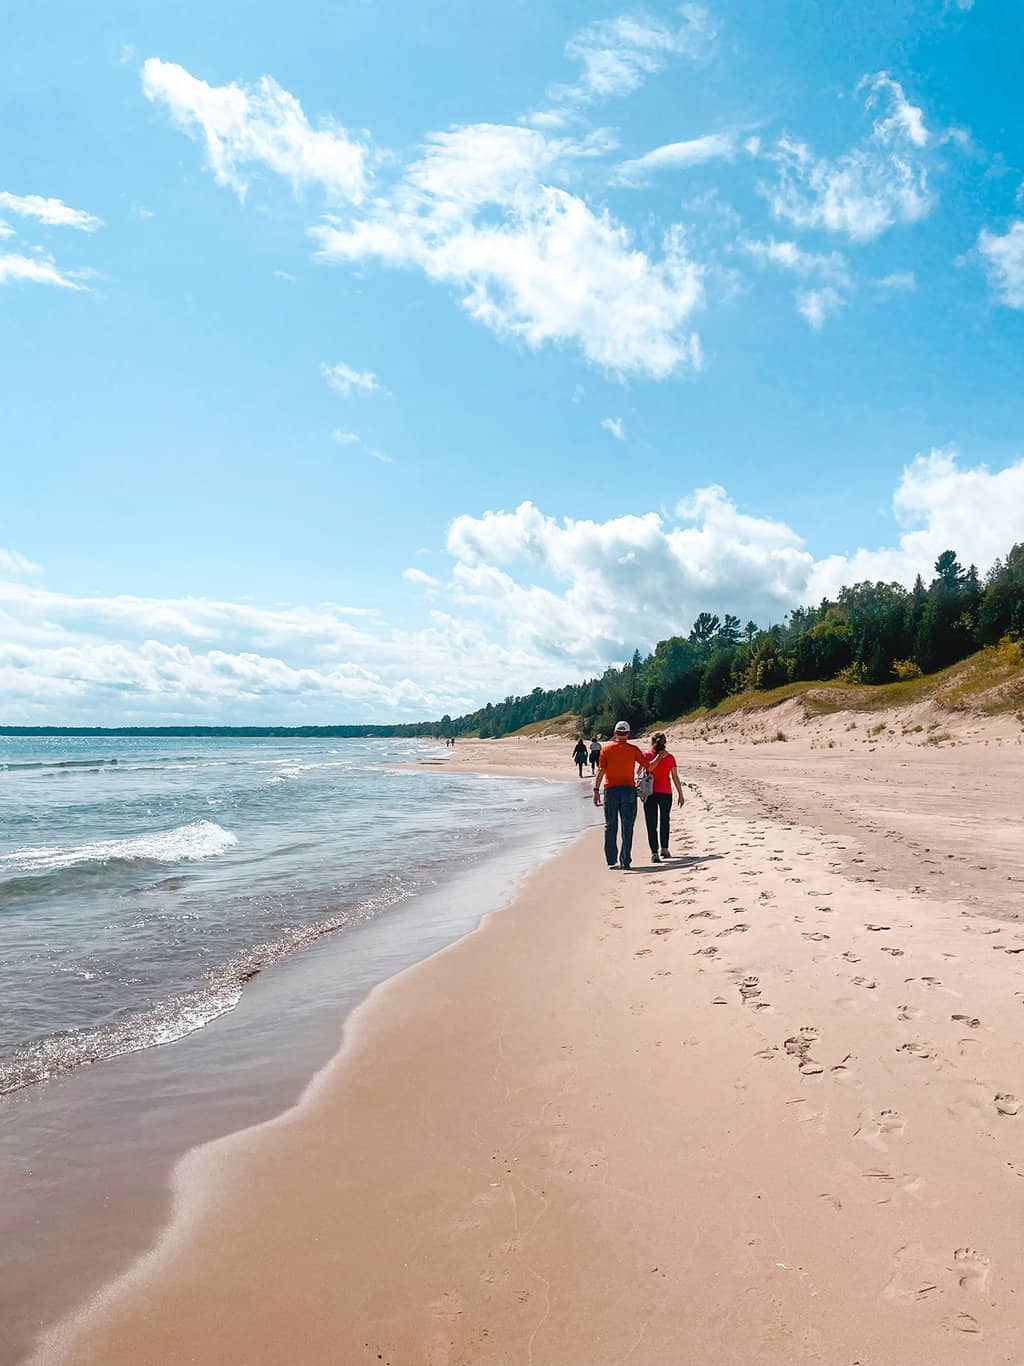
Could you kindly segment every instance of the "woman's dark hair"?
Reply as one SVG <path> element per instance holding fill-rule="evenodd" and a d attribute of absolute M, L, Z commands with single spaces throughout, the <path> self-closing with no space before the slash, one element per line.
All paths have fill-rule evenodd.
<path fill-rule="evenodd" d="M 667 742 L 667 738 L 664 732 L 657 732 L 652 737 L 652 744 L 655 752 L 659 753 L 665 750 Z"/>

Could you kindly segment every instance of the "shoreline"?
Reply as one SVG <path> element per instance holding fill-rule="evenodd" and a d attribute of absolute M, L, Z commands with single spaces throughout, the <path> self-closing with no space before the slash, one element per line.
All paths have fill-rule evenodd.
<path fill-rule="evenodd" d="M 2 1317 L 5 1323 L 0 1360 L 13 1366 L 28 1359 L 39 1336 L 137 1262 L 169 1219 L 169 1172 L 187 1153 L 289 1111 L 311 1077 L 337 1054 L 344 1020 L 376 986 L 474 927 L 483 911 L 506 905 L 521 877 L 581 829 L 573 802 L 544 799 L 544 809 L 565 814 L 542 828 L 518 821 L 481 860 L 453 865 L 454 871 L 368 922 L 316 940 L 257 976 L 236 1008 L 205 1028 L 162 1047 L 150 1048 L 70 1072 L 5 1097 L 5 1129 L 0 1138 L 0 1161 L 12 1183 L 4 1220 L 7 1236 Z M 151 1100 L 140 1108 L 140 1093 Z"/>
<path fill-rule="evenodd" d="M 530 875 L 509 908 L 374 991 L 297 1110 L 192 1154 L 179 1170 L 187 1218 L 32 1363 L 386 1361 L 398 1366 L 662 1366 L 676 1360 L 959 1364 L 1015 1360 L 1024 1343 L 1012 1295 L 1024 1262 L 1014 1231 L 1024 1210 L 1022 1104 L 1011 1088 L 1024 1055 L 1020 992 L 1024 934 L 984 913 L 986 891 L 1016 872 L 1024 861 L 1018 817 L 1012 874 L 979 865 L 970 909 L 949 892 L 934 895 L 905 875 L 921 865 L 914 848 L 896 848 L 900 889 L 882 885 L 854 839 L 798 823 L 774 788 L 766 805 L 738 767 L 687 752 L 684 767 L 706 772 L 709 810 L 693 802 L 683 827 L 696 855 L 652 870 L 612 875 L 599 866 L 595 831 Z M 988 860 L 973 825 L 1002 836 L 1004 792 L 969 814 L 976 858 Z M 963 834 L 964 811 L 949 810 L 937 836 Z"/>

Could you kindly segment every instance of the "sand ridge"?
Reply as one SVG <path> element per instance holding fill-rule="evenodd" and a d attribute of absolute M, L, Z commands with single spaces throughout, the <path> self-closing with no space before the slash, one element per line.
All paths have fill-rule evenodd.
<path fill-rule="evenodd" d="M 986 914 L 1024 862 L 1020 817 L 1007 809 L 1006 783 L 1018 770 L 987 767 L 971 746 L 942 757 L 944 784 L 927 765 L 901 781 L 908 811 L 921 792 L 931 804 L 928 844 L 877 803 L 877 787 L 898 774 L 880 763 L 822 770 L 819 756 L 772 747 L 685 754 L 683 775 L 695 783 L 669 865 L 644 866 L 641 832 L 632 874 L 605 871 L 596 828 L 528 881 L 514 906 L 368 1003 L 352 1041 L 299 1110 L 207 1153 L 208 1181 L 194 1196 L 192 1222 L 96 1312 L 37 1359 L 81 1363 L 388 1363 L 392 1366 L 563 1366 L 860 1362 L 860 1366 L 1019 1362 L 1024 1346 L 1017 1296 L 1024 1264 L 1018 1229 L 1024 1209 L 1024 933 L 1008 900 Z M 459 744 L 453 764 L 558 771 L 563 744 Z M 975 784 L 969 809 L 955 799 L 963 781 Z"/>

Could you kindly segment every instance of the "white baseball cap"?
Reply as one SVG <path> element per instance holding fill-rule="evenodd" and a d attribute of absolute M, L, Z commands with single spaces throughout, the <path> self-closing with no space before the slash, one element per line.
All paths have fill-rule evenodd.
<path fill-rule="evenodd" d="M 629 723 L 623 720 L 616 723 L 614 730 L 616 734 L 630 734 L 630 727 Z"/>

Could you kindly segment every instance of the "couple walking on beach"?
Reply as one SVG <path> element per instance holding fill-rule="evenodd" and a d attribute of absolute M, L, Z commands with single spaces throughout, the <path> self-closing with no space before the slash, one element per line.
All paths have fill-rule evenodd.
<path fill-rule="evenodd" d="M 637 813 L 637 802 L 642 799 L 652 860 L 655 864 L 669 857 L 669 830 L 673 783 L 680 808 L 685 802 L 675 757 L 667 751 L 667 738 L 661 731 L 653 735 L 651 750 L 643 751 L 630 742 L 630 724 L 621 720 L 615 726 L 613 739 L 602 746 L 594 789 L 594 804 L 600 807 L 602 781 L 605 789 L 605 856 L 609 868 L 629 869 L 631 865 L 633 831 Z"/>

